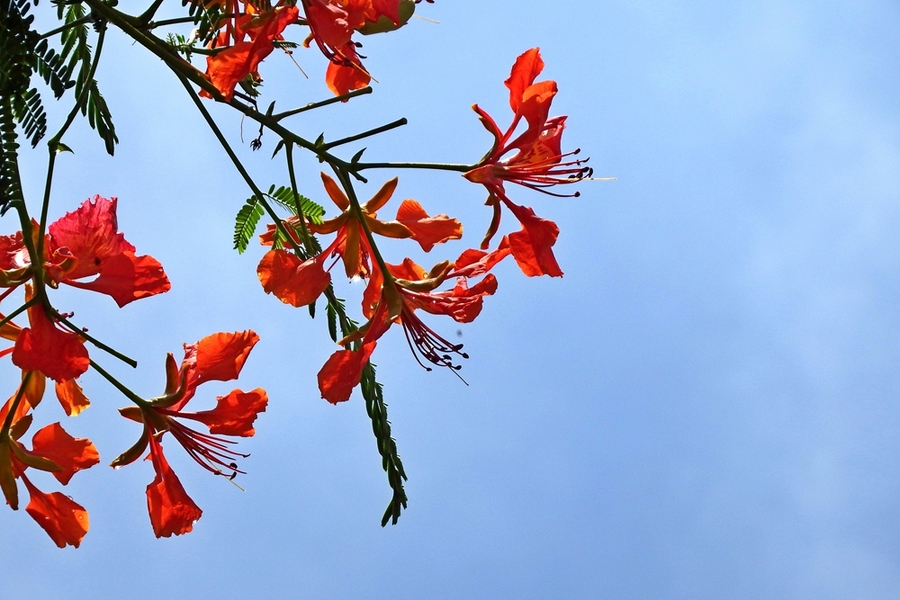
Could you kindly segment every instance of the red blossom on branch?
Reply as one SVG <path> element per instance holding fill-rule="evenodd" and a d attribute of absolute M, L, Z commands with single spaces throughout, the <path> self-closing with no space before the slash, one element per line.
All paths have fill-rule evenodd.
<path fill-rule="evenodd" d="M 307 305 L 315 301 L 331 282 L 330 271 L 334 263 L 325 265 L 329 258 L 338 257 L 343 261 L 347 278 L 368 277 L 373 272 L 372 250 L 358 218 L 349 200 L 333 179 L 322 172 L 321 176 L 328 195 L 341 211 L 340 215 L 319 224 L 310 223 L 306 225 L 311 232 L 319 234 L 336 234 L 334 241 L 320 253 L 306 260 L 287 250 L 275 249 L 266 253 L 259 264 L 257 273 L 264 290 L 273 294 L 284 302 L 296 307 Z M 427 253 L 436 244 L 462 237 L 462 225 L 456 220 L 445 215 L 429 216 L 417 201 L 408 199 L 401 203 L 395 221 L 382 221 L 377 218 L 377 212 L 388 202 L 397 186 L 398 179 L 394 178 L 385 183 L 372 198 L 360 206 L 365 225 L 374 234 L 396 239 L 413 238 Z M 275 228 L 271 225 L 262 238 L 263 244 L 272 244 Z M 284 222 L 291 232 L 297 221 L 295 217 Z"/>
<path fill-rule="evenodd" d="M 46 314 L 44 306 L 39 303 L 28 308 L 30 327 L 22 329 L 16 340 L 12 354 L 12 362 L 24 371 L 37 371 L 58 382 L 76 379 L 88 369 L 90 362 L 87 350 L 82 340 L 76 333 L 60 329 Z"/>
<path fill-rule="evenodd" d="M 303 45 L 307 47 L 314 42 L 330 62 L 326 72 L 326 84 L 335 95 L 341 95 L 367 86 L 371 80 L 371 76 L 363 65 L 357 51 L 358 44 L 352 41 L 352 34 L 369 24 L 378 22 L 382 16 L 387 17 L 396 27 L 402 23 L 399 12 L 400 0 L 302 0 L 305 17 L 311 33 Z"/>
<path fill-rule="evenodd" d="M 426 369 L 431 370 L 425 363 L 449 368 L 455 372 L 461 367 L 454 362 L 454 357 L 467 358 L 460 344 L 451 343 L 422 321 L 414 311 L 419 309 L 432 314 L 448 316 L 460 323 L 472 322 L 481 311 L 484 296 L 493 295 L 497 288 L 497 279 L 486 271 L 510 253 L 505 241 L 500 248 L 491 253 L 467 251 L 458 259 L 459 267 L 447 261 L 437 264 L 428 272 L 408 258 L 400 265 L 388 265 L 389 275 L 387 281 L 378 269 L 373 273 L 364 296 L 364 311 L 369 319 L 358 331 L 340 342 L 345 348 L 337 351 L 328 359 L 318 374 L 319 388 L 323 398 L 335 404 L 349 399 L 351 392 L 360 381 L 363 369 L 369 360 L 378 340 L 395 322 L 401 325 L 411 350 L 418 363 Z M 434 291 L 447 280 L 456 277 L 452 290 Z M 481 281 L 470 287 L 467 278 L 485 275 Z M 346 347 L 356 342 L 357 346 L 354 350 Z"/>
<path fill-rule="evenodd" d="M 258 78 L 257 70 L 259 65 L 274 49 L 274 41 L 282 39 L 282 34 L 288 25 L 296 23 L 300 14 L 296 7 L 281 3 L 265 12 L 259 12 L 250 2 L 244 4 L 244 14 L 225 24 L 218 38 L 218 46 L 223 46 L 231 42 L 228 46 L 207 58 L 207 76 L 219 92 L 228 100 L 232 99 L 236 85 L 249 75 L 254 74 Z M 210 97 L 207 92 L 201 90 L 201 96 Z"/>
<path fill-rule="evenodd" d="M 185 357 L 179 367 L 170 353 L 167 357 L 166 366 L 167 381 L 164 395 L 139 405 L 120 409 L 122 415 L 145 425 L 142 434 L 136 444 L 112 461 L 111 466 L 117 468 L 135 461 L 149 448 L 148 458 L 152 461 L 156 476 L 147 489 L 148 509 L 154 533 L 158 538 L 190 532 L 202 512 L 188 495 L 163 454 L 161 439 L 167 431 L 200 466 L 212 473 L 232 478 L 241 472 L 235 460 L 249 456 L 230 449 L 234 441 L 220 436 L 235 436 L 248 437 L 254 435 L 253 423 L 260 412 L 265 412 L 268 400 L 265 390 L 258 388 L 247 393 L 237 389 L 224 396 L 218 397 L 216 408 L 191 413 L 183 410 L 194 394 L 198 385 L 211 380 L 229 381 L 237 378 L 249 353 L 259 338 L 253 331 L 219 333 L 208 336 L 194 344 L 185 344 Z M 184 424 L 178 419 L 191 420 L 204 424 L 210 433 L 203 433 Z"/>
<path fill-rule="evenodd" d="M 513 203 L 505 192 L 504 183 L 511 182 L 554 196 L 577 196 L 579 193 L 563 194 L 547 190 L 552 186 L 575 183 L 591 176 L 591 168 L 584 166 L 588 159 L 567 159 L 579 152 L 562 153 L 561 148 L 561 137 L 565 124 L 566 116 L 548 118 L 551 102 L 557 91 L 556 82 L 551 80 L 534 82 L 544 67 L 538 48 L 532 48 L 518 57 L 505 84 L 510 91 L 510 106 L 514 113 L 513 121 L 506 131 L 502 131 L 491 117 L 477 105 L 473 106 L 484 126 L 495 137 L 492 148 L 476 167 L 464 174 L 468 180 L 484 185 L 490 194 L 486 203 L 494 208 L 492 220 L 482 244 L 483 249 L 488 248 L 491 239 L 499 228 L 502 202 L 510 209 L 523 226 L 522 230 L 508 236 L 512 253 L 523 272 L 529 276 L 543 275 L 562 276 L 561 271 L 551 250 L 560 231 L 554 222 L 536 216 L 533 210 Z M 516 132 L 523 118 L 526 122 L 526 129 L 516 136 Z"/>
<path fill-rule="evenodd" d="M 83 438 L 73 438 L 57 423 L 45 426 L 32 436 L 32 450 L 26 449 L 18 440 L 26 433 L 32 422 L 29 412 L 32 407 L 22 393 L 14 410 L 15 396 L 5 403 L 0 412 L 0 423 L 8 419 L 11 424 L 7 434 L 0 436 L 0 484 L 7 503 L 14 511 L 19 507 L 16 479 L 21 479 L 30 495 L 26 511 L 46 532 L 58 547 L 62 548 L 68 545 L 78 547 L 89 528 L 88 513 L 82 506 L 60 492 L 46 493 L 37 488 L 25 474 L 27 468 L 50 472 L 63 485 L 67 484 L 75 473 L 91 467 L 99 462 L 99 454 L 91 441 Z"/>
<path fill-rule="evenodd" d="M 137 256 L 133 245 L 129 243 L 119 231 L 116 212 L 117 198 L 107 199 L 97 195 L 92 199 L 86 200 L 76 209 L 49 225 L 44 244 L 43 268 L 47 276 L 44 280 L 53 287 L 61 283 L 109 295 L 121 307 L 135 300 L 165 292 L 170 289 L 170 283 L 160 263 L 151 256 Z M 10 236 L 0 236 L 0 269 L 33 269 L 21 232 Z"/>

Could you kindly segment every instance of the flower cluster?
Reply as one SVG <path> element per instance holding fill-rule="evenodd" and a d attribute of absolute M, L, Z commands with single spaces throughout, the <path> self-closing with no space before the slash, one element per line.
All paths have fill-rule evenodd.
<path fill-rule="evenodd" d="M 326 84 L 336 96 L 368 86 L 371 76 L 362 63 L 358 50 L 362 45 L 352 37 L 357 33 L 365 35 L 396 30 L 405 24 L 411 17 L 419 0 L 301 0 L 297 2 L 281 1 L 274 5 L 256 0 L 218 0 L 204 3 L 207 8 L 214 4 L 230 17 L 220 20 L 218 34 L 211 45 L 215 52 L 207 58 L 206 76 L 227 101 L 231 99 L 238 84 L 248 78 L 255 83 L 261 81 L 257 66 L 284 40 L 283 35 L 289 25 L 295 24 L 307 27 L 308 33 L 303 43 L 304 47 L 317 46 L 329 62 L 326 72 Z"/>
<path fill-rule="evenodd" d="M 111 462 L 115 469 L 147 459 L 155 473 L 145 492 L 152 533 L 161 538 L 190 532 L 202 513 L 175 473 L 162 447 L 179 445 L 203 470 L 232 480 L 243 472 L 238 463 L 249 455 L 236 449 L 236 438 L 253 436 L 255 419 L 268 407 L 264 389 L 234 389 L 204 409 L 192 401 L 203 382 L 236 380 L 259 338 L 252 330 L 216 333 L 185 346 L 181 362 L 167 354 L 163 392 L 145 399 L 104 369 L 96 354 L 105 353 L 134 367 L 137 362 L 101 341 L 51 300 L 61 284 L 109 296 L 119 307 L 169 291 L 170 282 L 159 260 L 139 253 L 118 229 L 117 201 L 96 196 L 48 225 L 54 164 L 66 147 L 61 140 L 79 113 L 86 116 L 111 153 L 117 140 L 110 113 L 94 81 L 106 29 L 117 28 L 156 56 L 182 81 L 194 104 L 253 193 L 235 219 L 235 247 L 243 253 L 265 213 L 275 222 L 260 237 L 264 249 L 255 272 L 264 292 L 293 307 L 306 307 L 314 317 L 318 300 L 325 299 L 329 335 L 336 344 L 317 374 L 319 394 L 332 405 L 348 401 L 358 387 L 361 391 L 393 495 L 381 523 L 396 522 L 406 504 L 405 477 L 371 359 L 384 336 L 402 334 L 416 362 L 427 371 L 442 366 L 459 377 L 464 346 L 449 340 L 432 321 L 445 316 L 456 324 L 471 323 L 482 313 L 485 298 L 498 292 L 498 264 L 511 255 L 525 276 L 562 276 L 553 248 L 560 233 L 557 225 L 511 197 L 510 183 L 556 197 L 578 196 L 557 189 L 592 177 L 587 161 L 561 149 L 566 116 L 549 116 L 558 85 L 552 80 L 536 81 L 545 66 L 536 47 L 518 56 L 506 81 L 513 118 L 505 129 L 476 104 L 473 108 L 493 139 L 487 152 L 473 163 L 365 162 L 363 147 L 347 158 L 340 152 L 349 145 L 407 123 L 404 118 L 345 137 L 308 139 L 282 125 L 283 118 L 365 94 L 372 77 L 363 62 L 361 36 L 396 31 L 409 21 L 421 0 L 185 0 L 187 17 L 156 19 L 162 1 L 153 0 L 143 13 L 132 16 L 101 0 L 84 0 L 59 5 L 61 27 L 42 33 L 31 29 L 30 3 L 13 2 L 7 11 L 19 42 L 0 49 L 4 69 L 3 142 L 0 146 L 0 215 L 16 214 L 20 231 L 0 237 L 0 339 L 0 357 L 15 375 L 15 391 L 0 407 L 0 490 L 9 506 L 17 511 L 22 484 L 30 499 L 25 509 L 59 547 L 80 545 L 90 526 L 86 509 L 61 492 L 43 492 L 37 471 L 53 474 L 60 485 L 101 460 L 92 441 L 70 435 L 58 421 L 42 426 L 27 440 L 50 379 L 63 412 L 73 418 L 91 406 L 80 377 L 90 369 L 132 402 L 119 413 L 141 427 L 136 442 Z M 368 182 L 373 170 L 402 168 L 454 172 L 485 188 L 493 216 L 481 243 L 421 267 L 406 251 L 391 259 L 386 250 L 407 247 L 426 253 L 463 239 L 463 224 L 447 214 L 430 215 L 418 201 L 408 198 L 387 209 L 400 183 L 391 177 L 365 202 L 357 196 L 357 186 Z M 336 97 L 276 113 L 259 111 L 260 64 L 277 49 L 291 54 L 299 46 L 318 49 L 327 61 L 326 84 Z M 273 158 L 283 149 L 290 185 L 261 190 L 198 95 L 226 101 L 261 128 L 250 148 L 258 149 L 265 129 L 279 137 Z M 59 98 L 71 86 L 77 92 L 63 125 L 49 141 L 50 157 L 39 221 L 32 218 L 23 193 L 17 153 L 19 131 L 35 146 L 47 131 L 47 117 L 31 81 L 37 73 Z M 300 193 L 294 150 L 308 151 L 334 175 L 320 174 L 324 194 L 337 209 L 333 214 Z M 360 301 L 349 308 L 334 290 L 338 279 L 359 281 Z M 189 36 L 157 37 L 157 28 L 184 26 L 197 27 Z M 520 224 L 520 230 L 501 233 L 501 216 L 508 210 Z M 205 56 L 205 70 L 192 66 L 194 55 Z M 292 213 L 280 218 L 277 204 Z"/>
<path fill-rule="evenodd" d="M 85 341 L 100 345 L 68 320 L 74 316 L 61 314 L 50 304 L 47 289 L 63 284 L 108 295 L 121 307 L 133 301 L 168 291 L 171 285 L 161 265 L 153 257 L 135 255 L 135 249 L 118 230 L 115 200 L 97 196 L 48 226 L 46 235 L 38 235 L 40 224 L 26 221 L 26 231 L 0 237 L 0 284 L 7 289 L 0 296 L 4 301 L 17 289 L 24 288 L 23 304 L 7 317 L 0 316 L 0 336 L 14 344 L 0 352 L 0 356 L 9 356 L 13 365 L 21 371 L 22 384 L 0 410 L 0 487 L 11 509 L 19 509 L 17 479 L 25 485 L 30 497 L 26 510 L 59 546 L 79 546 L 88 529 L 88 513 L 82 506 L 60 492 L 44 493 L 25 475 L 28 468 L 51 473 L 65 486 L 76 472 L 99 463 L 99 455 L 91 440 L 71 437 L 59 423 L 49 424 L 35 433 L 29 450 L 20 440 L 32 425 L 34 408 L 43 400 L 47 377 L 54 381 L 57 398 L 68 416 L 76 416 L 91 404 L 76 380 L 91 366 L 113 381 L 109 375 L 90 360 Z M 114 468 L 130 463 L 148 449 L 157 476 L 147 489 L 148 505 L 153 532 L 159 537 L 188 532 L 202 513 L 186 493 L 164 457 L 160 439 L 168 431 L 204 469 L 233 478 L 239 471 L 234 459 L 247 456 L 234 451 L 223 435 L 252 436 L 255 416 L 266 408 L 267 396 L 261 388 L 247 393 L 237 389 L 218 399 L 215 409 L 186 413 L 183 408 L 194 395 L 197 386 L 206 381 L 236 379 L 258 336 L 251 331 L 231 334 L 219 333 L 185 346 L 185 357 L 179 368 L 170 353 L 166 362 L 167 383 L 164 395 L 147 401 L 130 394 L 136 405 L 122 410 L 122 415 L 145 424 L 139 442 L 112 462 Z M 203 434 L 181 423 L 178 418 L 201 422 L 210 432 Z M 11 318 L 25 310 L 29 326 L 17 326 Z"/>
<path fill-rule="evenodd" d="M 264 290 L 296 308 L 314 303 L 332 284 L 331 269 L 342 260 L 346 277 L 368 279 L 362 297 L 362 311 L 366 323 L 337 342 L 341 348 L 333 353 L 319 372 L 318 383 L 322 397 L 332 403 L 345 402 L 357 386 L 379 340 L 395 323 L 400 325 L 417 362 L 430 371 L 432 365 L 459 370 L 458 358 L 467 358 L 460 344 L 453 344 L 421 320 L 416 311 L 447 316 L 460 323 L 472 322 L 481 311 L 484 297 L 495 294 L 498 280 L 489 271 L 506 256 L 512 255 L 525 275 L 563 275 L 551 250 L 560 231 L 554 222 L 536 216 L 531 208 L 514 203 L 506 193 L 505 182 L 515 183 L 555 196 L 565 196 L 545 188 L 579 181 L 592 175 L 584 159 L 569 159 L 578 152 L 562 153 L 561 137 L 566 117 L 548 117 L 550 105 L 558 87 L 554 81 L 534 82 L 544 67 L 537 47 L 519 55 L 506 82 L 515 118 L 504 133 L 483 109 L 473 107 L 494 139 L 491 149 L 480 162 L 465 171 L 464 178 L 486 186 L 494 215 L 480 249 L 467 249 L 454 261 L 441 261 L 427 271 L 407 257 L 400 264 L 385 263 L 375 243 L 376 236 L 415 240 L 427 253 L 437 244 L 462 238 L 462 224 L 445 214 L 430 218 L 418 202 L 407 198 L 399 207 L 394 221 L 379 220 L 375 213 L 387 204 L 399 180 L 388 180 L 370 200 L 362 204 L 352 201 L 333 178 L 321 174 L 326 193 L 342 213 L 323 222 L 303 221 L 302 228 L 314 234 L 335 234 L 332 243 L 306 259 L 285 248 L 273 248 L 264 255 L 256 271 Z M 505 205 L 522 224 L 522 229 L 503 237 L 493 250 L 489 245 L 500 226 L 501 205 Z M 300 217 L 293 216 L 282 223 L 297 245 L 302 241 L 297 233 Z M 272 246 L 276 230 L 274 225 L 261 237 L 263 244 Z M 453 288 L 437 291 L 451 281 Z M 525 129 L 517 133 L 524 119 Z"/>
<path fill-rule="evenodd" d="M 24 302 L 11 316 L 26 311 L 29 326 L 20 327 L 9 317 L 1 317 L 0 336 L 14 344 L 2 351 L 22 373 L 22 384 L 0 411 L 0 484 L 9 507 L 18 509 L 17 478 L 24 483 L 31 499 L 26 510 L 61 548 L 68 544 L 78 546 L 88 529 L 88 516 L 83 507 L 59 492 L 44 494 L 25 475 L 26 467 L 51 472 L 64 486 L 77 471 L 91 467 L 99 461 L 97 450 L 89 440 L 72 437 L 57 423 L 42 428 L 33 437 L 31 450 L 26 449 L 19 441 L 32 424 L 32 410 L 43 398 L 47 377 L 55 382 L 56 395 L 67 415 L 74 417 L 90 405 L 89 401 L 76 381 L 89 367 L 90 359 L 85 343 L 87 333 L 74 326 L 50 304 L 46 289 L 63 284 L 108 295 L 121 307 L 135 300 L 169 291 L 170 285 L 162 266 L 152 257 L 135 255 L 135 249 L 118 230 L 115 199 L 106 199 L 98 196 L 48 226 L 46 235 L 39 235 L 39 224 L 26 221 L 27 230 L 0 237 L 0 285 L 6 288 L 0 299 L 7 300 L 18 288 L 24 288 Z"/>

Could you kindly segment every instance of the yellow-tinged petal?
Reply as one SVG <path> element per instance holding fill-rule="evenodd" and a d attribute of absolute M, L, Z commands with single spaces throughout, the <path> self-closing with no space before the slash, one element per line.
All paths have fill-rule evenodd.
<path fill-rule="evenodd" d="M 44 395 L 46 384 L 46 378 L 44 374 L 38 371 L 32 371 L 30 376 L 25 384 L 24 395 L 29 405 L 33 408 L 37 407 Z M 23 371 L 22 375 L 24 379 L 27 372 Z"/>
<path fill-rule="evenodd" d="M 361 206 L 362 212 L 369 214 L 374 214 L 384 206 L 393 194 L 398 184 L 399 178 L 395 177 L 385 183 L 373 197 Z"/>
<path fill-rule="evenodd" d="M 75 380 L 66 380 L 55 383 L 55 390 L 59 401 L 68 416 L 76 416 L 90 406 L 90 402 L 84 393 L 82 389 Z"/>
<path fill-rule="evenodd" d="M 351 204 L 344 193 L 333 179 L 323 172 L 320 173 L 325 189 L 329 196 L 341 211 L 346 211 Z"/>
<path fill-rule="evenodd" d="M 396 239 L 403 239 L 412 237 L 412 231 L 405 225 L 397 221 L 380 221 L 365 214 L 367 224 L 372 232 L 379 235 Z"/>

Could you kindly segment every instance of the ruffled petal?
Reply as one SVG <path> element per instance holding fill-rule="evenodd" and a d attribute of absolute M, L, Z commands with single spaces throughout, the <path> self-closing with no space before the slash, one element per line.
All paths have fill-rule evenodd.
<path fill-rule="evenodd" d="M 517 115 L 525 118 L 528 124 L 527 129 L 517 138 L 509 144 L 507 148 L 517 148 L 526 151 L 531 147 L 540 136 L 549 115 L 549 111 L 552 101 L 558 90 L 556 81 L 548 80 L 531 85 L 526 89 Z"/>
<path fill-rule="evenodd" d="M 12 355 L 13 364 L 26 371 L 39 371 L 56 381 L 75 379 L 89 368 L 89 360 L 88 353 L 82 341 L 76 334 L 60 330 L 48 319 L 41 304 L 28 308 L 28 313 L 31 327 L 22 330 L 16 341 Z"/>
<path fill-rule="evenodd" d="M 105 259 L 100 269 L 99 277 L 89 282 L 72 281 L 71 274 L 65 282 L 73 286 L 98 292 L 111 296 L 120 307 L 138 299 L 169 291 L 171 286 L 161 264 L 151 256 L 136 256 L 131 250 Z"/>
<path fill-rule="evenodd" d="M 273 294 L 283 302 L 296 307 L 304 306 L 313 303 L 326 290 L 331 281 L 329 273 L 324 270 L 321 264 L 322 255 L 303 261 L 292 252 L 281 250 L 271 250 L 264 255 L 257 268 L 257 274 L 265 292 Z"/>
<path fill-rule="evenodd" d="M 543 69 L 544 63 L 540 56 L 539 48 L 533 48 L 526 51 L 518 57 L 512 68 L 509 78 L 504 82 L 506 86 L 510 91 L 510 106 L 514 113 L 519 113 L 519 109 L 525 90 L 534 83 L 535 79 Z"/>
<path fill-rule="evenodd" d="M 486 273 L 507 256 L 511 253 L 508 238 L 504 237 L 496 250 L 489 252 L 476 249 L 468 249 L 462 253 L 456 261 L 451 275 L 467 277 L 476 277 Z"/>
<path fill-rule="evenodd" d="M 186 361 L 191 357 L 195 360 L 194 371 L 197 384 L 210 380 L 229 381 L 237 378 L 252 348 L 259 340 L 259 336 L 251 330 L 230 333 L 222 332 L 205 337 L 195 344 L 185 345 Z"/>
<path fill-rule="evenodd" d="M 452 239 L 461 239 L 463 230 L 462 225 L 457 219 L 441 214 L 430 218 L 424 209 L 416 200 L 406 199 L 401 204 L 398 210 L 396 220 L 404 225 L 412 232 L 412 236 L 420 245 L 425 252 L 429 252 L 435 244 L 442 243 Z"/>
<path fill-rule="evenodd" d="M 259 413 L 266 410 L 268 399 L 265 390 L 258 388 L 249 392 L 234 390 L 227 395 L 217 397 L 217 406 L 211 410 L 194 413 L 182 413 L 180 416 L 198 421 L 207 425 L 211 433 L 216 434 L 249 437 L 254 435 L 255 431 L 253 424 Z"/>
<path fill-rule="evenodd" d="M 317 379 L 322 398 L 333 404 L 348 400 L 354 388 L 359 384 L 362 372 L 376 346 L 376 342 L 374 340 L 362 344 L 358 351 L 346 350 L 340 350 L 334 353 L 326 362 L 318 374 Z"/>
<path fill-rule="evenodd" d="M 240 41 L 213 56 L 207 57 L 207 76 L 227 101 L 232 99 L 236 85 L 249 74 L 257 71 L 259 63 L 274 50 L 273 41 L 278 38 L 288 25 L 297 21 L 300 13 L 296 7 L 282 7 L 275 10 L 254 32 L 252 41 Z"/>
<path fill-rule="evenodd" d="M 512 254 L 523 273 L 528 276 L 548 275 L 553 276 L 562 276 L 563 274 L 552 252 L 552 247 L 555 243 L 559 233 L 559 228 L 554 222 L 536 216 L 531 208 L 508 203 L 509 207 L 523 225 L 523 229 L 508 236 Z"/>
<path fill-rule="evenodd" d="M 347 11 L 333 3 L 320 0 L 312 0 L 304 3 L 307 21 L 312 33 L 319 42 L 334 48 L 340 47 L 350 42 L 353 31 Z"/>
<path fill-rule="evenodd" d="M 30 260 L 22 238 L 21 230 L 12 235 L 0 235 L 0 269 L 5 270 L 17 269 L 30 264 Z"/>
<path fill-rule="evenodd" d="M 135 247 L 124 239 L 124 234 L 118 231 L 116 211 L 117 198 L 107 199 L 97 195 L 91 200 L 87 200 L 74 211 L 67 214 L 50 225 L 48 230 L 51 240 L 51 250 L 66 248 L 78 261 L 74 269 L 65 274 L 68 279 L 76 279 L 96 275 L 101 272 L 106 261 L 126 251 L 134 252 Z"/>
<path fill-rule="evenodd" d="M 465 277 L 458 277 L 456 284 L 452 290 L 427 294 L 405 294 L 404 299 L 411 308 L 419 308 L 432 314 L 446 315 L 461 323 L 467 323 L 473 321 L 480 313 L 482 309 L 484 296 L 495 294 L 497 287 L 497 280 L 492 274 L 488 274 L 484 279 L 472 287 L 468 287 Z"/>
<path fill-rule="evenodd" d="M 348 65 L 338 64 L 334 62 L 330 62 L 327 68 L 325 77 L 327 87 L 337 96 L 343 95 L 355 90 L 362 89 L 370 83 L 371 77 L 362 64 L 356 53 L 354 44 L 350 43 L 340 49 L 342 55 L 346 58 Z"/>
<path fill-rule="evenodd" d="M 76 472 L 92 467 L 99 462 L 99 454 L 95 446 L 88 438 L 74 438 L 65 431 L 58 422 L 46 426 L 39 430 L 33 437 L 33 448 L 32 453 L 55 462 L 63 469 L 59 471 L 52 471 L 52 473 L 61 484 L 66 485 Z"/>

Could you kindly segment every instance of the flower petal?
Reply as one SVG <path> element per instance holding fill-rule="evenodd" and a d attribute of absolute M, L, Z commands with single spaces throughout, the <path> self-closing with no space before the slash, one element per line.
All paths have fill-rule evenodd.
<path fill-rule="evenodd" d="M 28 313 L 32 327 L 23 329 L 16 341 L 12 355 L 12 360 L 15 365 L 26 371 L 39 371 L 56 381 L 75 379 L 87 370 L 90 362 L 87 351 L 82 341 L 76 334 L 60 330 L 48 319 L 42 306 L 38 304 L 29 308 Z"/>
<path fill-rule="evenodd" d="M 355 47 L 352 42 L 341 48 L 341 53 L 347 58 L 349 65 L 344 65 L 330 62 L 327 68 L 325 77 L 327 86 L 336 96 L 344 95 L 352 91 L 364 88 L 370 83 L 371 77 L 361 63 L 355 51 Z"/>
<path fill-rule="evenodd" d="M 420 245 L 425 252 L 429 252 L 435 244 L 442 243 L 452 239 L 461 239 L 463 230 L 462 225 L 457 219 L 441 214 L 430 218 L 424 209 L 416 200 L 406 199 L 401 204 L 398 210 L 396 220 L 403 224 L 413 233 L 413 237 Z"/>
<path fill-rule="evenodd" d="M 390 200 L 399 182 L 399 177 L 394 177 L 383 184 L 373 197 L 361 205 L 362 211 L 373 216 L 379 210 Z"/>
<path fill-rule="evenodd" d="M 25 511 L 43 528 L 60 549 L 67 545 L 71 545 L 77 548 L 89 529 L 89 519 L 87 511 L 80 505 L 67 496 L 59 492 L 47 494 L 37 489 L 24 475 L 22 478 L 30 494 L 30 500 Z"/>
<path fill-rule="evenodd" d="M 400 25 L 400 16 L 399 12 L 400 2 L 399 0 L 371 0 L 371 5 L 373 14 L 369 16 L 376 22 L 381 15 L 386 16 L 396 25 Z"/>
<path fill-rule="evenodd" d="M 255 431 L 252 425 L 259 413 L 266 410 L 268 399 L 265 390 L 258 388 L 249 392 L 234 390 L 227 395 L 217 397 L 217 407 L 211 410 L 194 413 L 182 413 L 180 416 L 202 422 L 208 426 L 211 433 L 216 434 L 248 437 L 254 435 Z"/>
<path fill-rule="evenodd" d="M 171 285 L 160 263 L 151 256 L 135 256 L 134 252 L 127 251 L 105 260 L 100 268 L 100 274 L 95 280 L 88 282 L 72 281 L 71 273 L 65 282 L 73 286 L 98 292 L 111 296 L 120 307 L 138 299 L 169 291 Z"/>
<path fill-rule="evenodd" d="M 202 511 L 187 494 L 176 475 L 164 457 L 161 444 L 151 434 L 150 439 L 150 457 L 157 475 L 146 491 L 150 520 L 154 533 L 158 538 L 184 534 L 192 531 L 193 525 L 202 515 Z"/>
<path fill-rule="evenodd" d="M 228 333 L 222 332 L 213 334 L 202 339 L 195 344 L 185 345 L 186 356 L 185 361 L 190 354 L 196 357 L 195 372 L 198 384 L 209 380 L 229 381 L 237 378 L 252 348 L 259 340 L 259 336 L 251 330 L 240 332 Z"/>
<path fill-rule="evenodd" d="M 77 416 L 90 405 L 90 401 L 85 395 L 80 387 L 75 380 L 64 380 L 56 382 L 55 386 L 57 397 L 60 403 L 68 416 Z"/>
<path fill-rule="evenodd" d="M 297 21 L 300 13 L 296 7 L 281 7 L 269 15 L 259 18 L 264 22 L 253 30 L 253 41 L 240 41 L 216 54 L 207 58 L 207 76 L 227 101 L 232 99 L 236 85 L 249 74 L 257 71 L 259 63 L 274 50 L 273 41 L 278 38 L 288 25 Z"/>
<path fill-rule="evenodd" d="M 322 398 L 333 404 L 348 400 L 353 390 L 360 382 L 362 371 L 375 348 L 375 340 L 362 344 L 359 351 L 345 350 L 340 350 L 334 353 L 326 362 L 318 374 L 318 383 Z"/>
<path fill-rule="evenodd" d="M 63 469 L 59 471 L 52 471 L 52 473 L 61 484 L 66 485 L 74 474 L 78 471 L 92 467 L 99 462 L 99 454 L 95 446 L 88 438 L 74 438 L 65 431 L 59 423 L 54 423 L 39 430 L 33 437 L 33 448 L 32 453 L 55 462 Z"/>
<path fill-rule="evenodd" d="M 74 269 L 66 274 L 66 278 L 75 279 L 96 275 L 101 272 L 106 260 L 127 251 L 134 252 L 135 247 L 124 239 L 124 234 L 119 233 L 116 212 L 117 198 L 107 199 L 97 195 L 91 200 L 87 200 L 74 211 L 67 214 L 50 225 L 48 229 L 51 240 L 51 250 L 66 248 L 78 261 Z"/>
<path fill-rule="evenodd" d="M 552 247 L 555 243 L 559 233 L 559 227 L 552 221 L 537 217 L 531 208 L 519 206 L 512 203 L 506 203 L 523 225 L 523 229 L 508 236 L 511 250 L 514 258 L 525 275 L 530 276 L 548 275 L 553 276 L 562 276 L 563 274 L 552 252 Z"/>
<path fill-rule="evenodd" d="M 509 78 L 504 82 L 506 86 L 510 91 L 510 105 L 513 111 L 518 114 L 521 101 L 524 93 L 527 88 L 533 84 L 535 79 L 544 68 L 544 63 L 540 56 L 539 48 L 535 47 L 526 51 L 518 57 L 512 68 Z"/>
<path fill-rule="evenodd" d="M 482 275 L 486 273 L 498 263 L 511 253 L 508 238 L 504 237 L 496 250 L 489 252 L 476 249 L 469 249 L 463 252 L 456 261 L 451 275 L 467 277 L 474 277 Z"/>
<path fill-rule="evenodd" d="M 22 239 L 22 233 L 19 231 L 12 235 L 0 235 L 0 269 L 4 270 L 8 270 L 20 268 L 30 264 L 30 259 Z"/>
<path fill-rule="evenodd" d="M 293 253 L 283 250 L 271 250 L 264 255 L 257 268 L 257 274 L 265 292 L 273 294 L 283 302 L 298 307 L 313 303 L 327 288 L 331 280 L 330 274 L 321 267 L 322 255 L 303 261 Z"/>
<path fill-rule="evenodd" d="M 558 90 L 556 81 L 548 80 L 531 85 L 526 89 L 517 115 L 525 118 L 528 124 L 527 129 L 512 142 L 508 144 L 507 148 L 517 148 L 521 151 L 527 151 L 540 136 L 548 119 L 549 111 L 552 101 Z"/>

